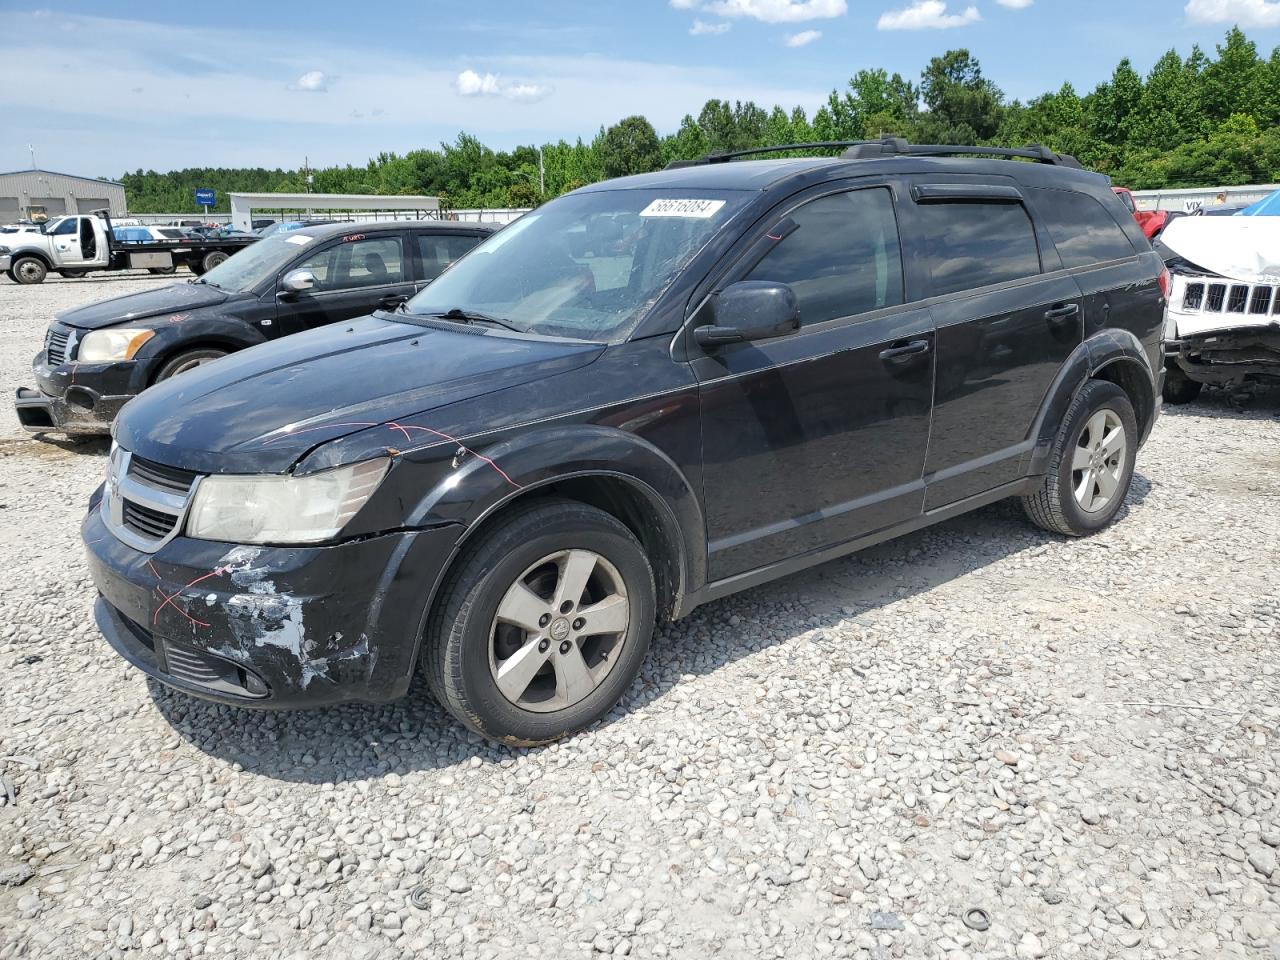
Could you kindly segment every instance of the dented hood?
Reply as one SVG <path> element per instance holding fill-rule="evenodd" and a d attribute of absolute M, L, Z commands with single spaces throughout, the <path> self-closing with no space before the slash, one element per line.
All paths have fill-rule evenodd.
<path fill-rule="evenodd" d="M 311 448 L 376 423 L 393 421 L 590 363 L 605 349 L 599 344 L 522 336 L 472 327 L 439 329 L 370 316 L 352 323 L 338 324 L 253 347 L 154 386 L 127 404 L 116 421 L 116 438 L 127 450 L 161 463 L 204 473 L 284 473 Z M 349 423 L 350 428 L 316 434 L 312 425 Z"/>
<path fill-rule="evenodd" d="M 228 296 L 226 292 L 207 284 L 197 283 L 179 283 L 159 288 L 126 295 L 86 305 L 58 314 L 56 320 L 70 326 L 85 329 L 97 329 L 129 321 L 178 312 L 184 312 L 225 301 Z"/>
<path fill-rule="evenodd" d="M 1173 220 L 1160 236 L 1160 241 L 1179 256 L 1211 273 L 1244 283 L 1280 284 L 1280 217 L 1184 217 Z"/>

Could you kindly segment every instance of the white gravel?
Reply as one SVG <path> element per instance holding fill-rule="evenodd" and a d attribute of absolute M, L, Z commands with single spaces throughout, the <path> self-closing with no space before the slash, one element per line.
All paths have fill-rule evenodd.
<path fill-rule="evenodd" d="M 10 408 L 0 413 L 0 905 L 0 958 L 167 957 L 632 957 L 1271 958 L 1280 955 L 1280 679 L 1276 673 L 1280 631 L 1280 390 L 1260 390 L 1239 410 L 1223 391 L 1166 414 L 1141 458 L 1127 509 L 1116 526 L 1086 541 L 1063 541 L 1034 530 L 1006 503 L 702 609 L 658 638 L 642 680 L 607 722 L 565 743 L 529 752 L 492 747 L 461 732 L 419 685 L 399 705 L 284 714 L 235 711 L 165 692 L 122 663 L 96 634 L 76 528 L 104 466 L 104 443 L 52 444 L 22 438 Z M 29 382 L 27 366 L 55 309 L 168 281 L 114 277 L 19 287 L 0 280 L 5 388 Z M 990 916 L 985 933 L 965 927 L 961 917 L 975 907 Z"/>

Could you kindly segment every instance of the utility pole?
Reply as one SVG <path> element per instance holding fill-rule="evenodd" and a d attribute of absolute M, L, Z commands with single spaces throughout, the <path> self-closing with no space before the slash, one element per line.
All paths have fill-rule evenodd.
<path fill-rule="evenodd" d="M 36 164 L 33 144 L 28 144 L 29 149 L 31 162 L 31 169 L 37 169 Z"/>
<path fill-rule="evenodd" d="M 540 145 L 538 148 L 539 168 L 540 200 L 545 198 L 545 179 L 544 166 L 543 149 Z"/>

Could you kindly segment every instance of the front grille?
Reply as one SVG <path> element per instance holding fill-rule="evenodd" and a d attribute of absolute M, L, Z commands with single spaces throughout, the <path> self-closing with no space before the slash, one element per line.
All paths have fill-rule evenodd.
<path fill-rule="evenodd" d="M 176 678 L 197 684 L 212 685 L 221 679 L 221 671 L 218 662 L 195 651 L 168 642 L 165 649 L 168 672 Z"/>
<path fill-rule="evenodd" d="M 162 539 L 172 531 L 177 522 L 177 516 L 154 510 L 125 499 L 123 503 L 123 519 L 125 525 L 142 536 L 157 540 Z"/>
<path fill-rule="evenodd" d="M 118 447 L 113 449 L 109 462 L 107 482 L 102 503 L 102 513 L 105 522 L 118 538 L 138 550 L 154 552 L 178 534 L 199 476 L 191 472 L 139 458 Z"/>
<path fill-rule="evenodd" d="M 175 679 L 213 691 L 238 697 L 258 699 L 267 695 L 271 691 L 265 681 L 255 673 L 220 657 L 164 640 L 165 672 Z"/>
<path fill-rule="evenodd" d="M 1258 286 L 1253 289 L 1250 301 L 1249 309 L 1249 313 L 1254 314 L 1266 314 L 1270 311 L 1273 294 L 1273 288 L 1266 286 Z"/>
<path fill-rule="evenodd" d="M 130 458 L 129 475 L 149 485 L 183 495 L 187 495 L 197 475 L 192 472 L 159 464 L 134 455 Z"/>
<path fill-rule="evenodd" d="M 45 341 L 46 357 L 48 365 L 58 365 L 64 362 L 67 344 L 71 332 L 50 327 L 47 332 Z"/>
<path fill-rule="evenodd" d="M 1228 313 L 1257 315 L 1280 314 L 1280 286 L 1267 284 L 1254 285 L 1237 283 L 1211 282 L 1197 280 L 1186 282 L 1183 292 L 1181 306 L 1183 310 L 1211 313 Z"/>

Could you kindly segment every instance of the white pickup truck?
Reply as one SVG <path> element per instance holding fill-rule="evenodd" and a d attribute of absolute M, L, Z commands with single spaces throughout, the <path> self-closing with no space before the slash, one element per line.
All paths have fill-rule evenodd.
<path fill-rule="evenodd" d="M 43 225 L 42 231 L 0 235 L 0 271 L 19 284 L 41 283 L 50 271 L 66 277 L 77 277 L 92 271 L 147 269 L 159 273 L 171 273 L 174 267 L 185 264 L 197 276 L 211 269 L 257 239 L 253 238 L 210 239 L 195 237 L 140 243 L 127 243 L 114 240 L 111 219 L 104 215 L 74 215 L 54 219 Z"/>

